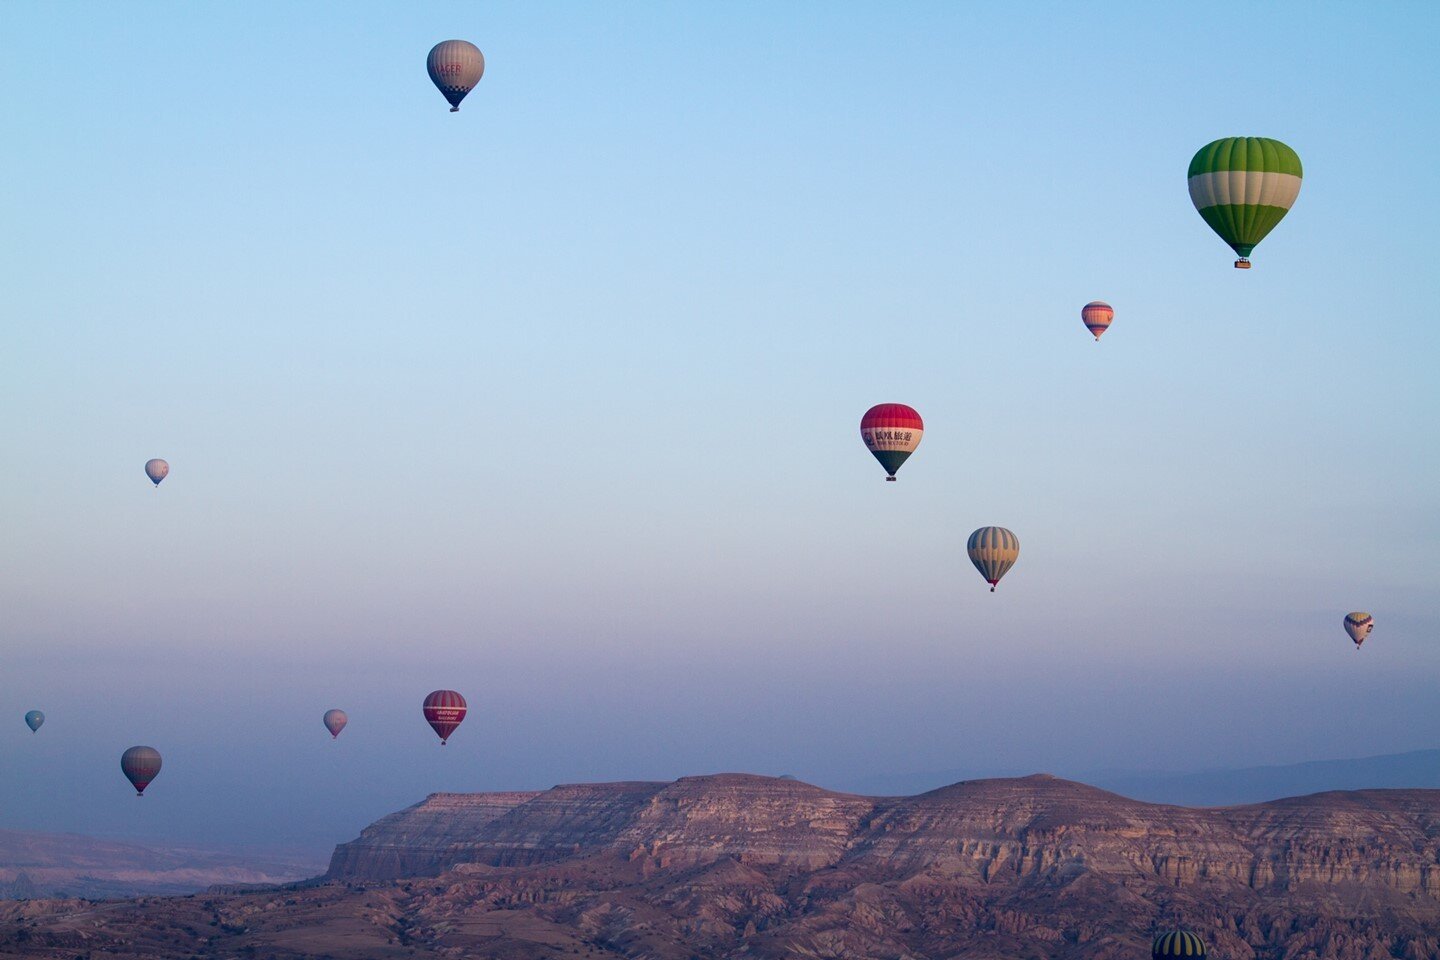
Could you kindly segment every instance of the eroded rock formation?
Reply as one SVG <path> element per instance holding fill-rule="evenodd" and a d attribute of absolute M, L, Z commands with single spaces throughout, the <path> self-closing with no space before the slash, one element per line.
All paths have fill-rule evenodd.
<path fill-rule="evenodd" d="M 379 821 L 337 850 L 324 883 L 308 888 L 78 908 L 53 901 L 0 909 L 0 949 L 35 956 L 74 956 L 79 948 L 109 956 L 454 957 L 621 956 L 635 958 L 1016 958 L 1058 960 L 1143 958 L 1156 927 L 1183 924 L 1203 934 L 1217 959 L 1268 960 L 1431 960 L 1440 948 L 1440 791 L 1367 791 L 1325 794 L 1241 807 L 1197 809 L 1147 804 L 1048 776 L 966 782 L 915 797 L 875 798 L 834 793 L 789 779 L 722 774 L 663 783 L 569 785 L 538 793 L 438 795 Z"/>

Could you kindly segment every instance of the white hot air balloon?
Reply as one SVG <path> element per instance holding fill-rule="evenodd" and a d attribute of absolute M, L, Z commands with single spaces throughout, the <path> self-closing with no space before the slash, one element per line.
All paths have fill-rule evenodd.
<path fill-rule="evenodd" d="M 460 103 L 479 81 L 483 75 L 485 66 L 484 56 L 474 44 L 463 40 L 447 40 L 434 45 L 427 58 L 427 70 L 432 81 L 451 105 L 451 112 L 458 112 Z"/>
<path fill-rule="evenodd" d="M 148 461 L 145 465 L 145 472 L 148 478 L 157 486 L 168 476 L 169 468 L 168 462 L 163 459 L 156 458 Z"/>
<path fill-rule="evenodd" d="M 324 725 L 331 734 L 333 739 L 338 738 L 339 733 L 344 729 L 348 722 L 348 716 L 345 711 L 338 709 L 330 709 L 324 713 L 323 720 Z"/>

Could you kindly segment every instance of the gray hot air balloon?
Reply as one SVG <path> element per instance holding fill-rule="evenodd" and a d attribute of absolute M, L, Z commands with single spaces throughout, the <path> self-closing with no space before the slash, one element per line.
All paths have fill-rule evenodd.
<path fill-rule="evenodd" d="M 326 728 L 332 735 L 332 739 L 338 738 L 338 735 L 348 723 L 348 717 L 344 710 L 336 709 L 330 709 L 325 712 L 323 722 Z"/>
<path fill-rule="evenodd" d="M 968 540 L 967 549 L 970 559 L 994 591 L 998 582 L 1017 561 L 1019 548 L 1018 539 L 1009 529 L 995 526 L 988 526 L 975 530 Z"/>
<path fill-rule="evenodd" d="M 145 472 L 148 478 L 158 487 L 161 481 L 165 479 L 169 471 L 169 466 L 167 460 L 156 458 L 148 461 L 145 465 Z"/>
<path fill-rule="evenodd" d="M 43 725 L 45 718 L 43 712 L 36 710 L 31 710 L 25 714 L 24 718 L 27 725 L 32 732 L 36 732 Z"/>
<path fill-rule="evenodd" d="M 460 103 L 479 81 L 483 75 L 485 66 L 483 54 L 474 44 L 463 40 L 447 40 L 434 45 L 427 58 L 427 70 L 432 81 L 451 105 L 451 112 L 458 112 Z"/>
<path fill-rule="evenodd" d="M 121 770 L 137 791 L 137 796 L 142 796 L 145 789 L 159 773 L 162 765 L 162 758 L 158 751 L 148 746 L 133 746 L 124 752 L 121 759 Z"/>

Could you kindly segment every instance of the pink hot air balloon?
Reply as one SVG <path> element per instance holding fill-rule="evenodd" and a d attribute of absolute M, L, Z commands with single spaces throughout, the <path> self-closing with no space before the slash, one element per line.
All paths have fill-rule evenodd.
<path fill-rule="evenodd" d="M 348 716 L 345 711 L 338 709 L 330 709 L 325 712 L 323 719 L 324 726 L 332 735 L 332 739 L 338 738 L 339 733 L 344 729 L 348 722 Z"/>
<path fill-rule="evenodd" d="M 142 796 L 145 789 L 157 777 L 162 765 L 161 754 L 150 746 L 132 746 L 123 753 L 121 760 L 121 770 L 137 791 L 137 796 Z"/>
<path fill-rule="evenodd" d="M 155 486 L 159 485 L 161 481 L 165 479 L 169 471 L 169 467 L 168 462 L 163 459 L 156 458 L 148 461 L 145 465 L 145 473 Z"/>
<path fill-rule="evenodd" d="M 467 705 L 463 696 L 453 690 L 438 690 L 429 694 L 424 700 L 423 709 L 425 718 L 445 745 L 449 737 L 465 718 L 467 711 Z"/>
<path fill-rule="evenodd" d="M 862 439 L 872 454 L 887 472 L 886 481 L 896 481 L 895 474 L 918 446 L 924 431 L 924 424 L 918 412 L 908 405 L 897 403 L 883 403 L 871 407 L 862 417 L 860 428 Z"/>
<path fill-rule="evenodd" d="M 1082 321 L 1098 342 L 1113 321 L 1114 311 L 1110 305 L 1102 301 L 1093 301 L 1082 307 Z"/>

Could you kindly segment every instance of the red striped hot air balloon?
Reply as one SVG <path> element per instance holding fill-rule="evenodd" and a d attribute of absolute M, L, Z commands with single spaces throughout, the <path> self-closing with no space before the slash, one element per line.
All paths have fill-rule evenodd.
<path fill-rule="evenodd" d="M 463 695 L 451 690 L 438 690 L 429 694 L 424 701 L 423 710 L 425 718 L 445 745 L 449 737 L 465 718 L 467 711 L 467 705 Z"/>
<path fill-rule="evenodd" d="M 1093 301 L 1082 307 L 1082 319 L 1086 327 L 1093 335 L 1097 342 L 1113 321 L 1114 310 L 1109 304 L 1102 301 Z"/>
<path fill-rule="evenodd" d="M 908 405 L 896 403 L 884 403 L 873 406 L 863 415 L 860 427 L 861 436 L 867 447 L 887 472 L 886 481 L 896 481 L 895 473 L 914 451 L 922 438 L 924 429 L 923 422 L 917 411 Z"/>

